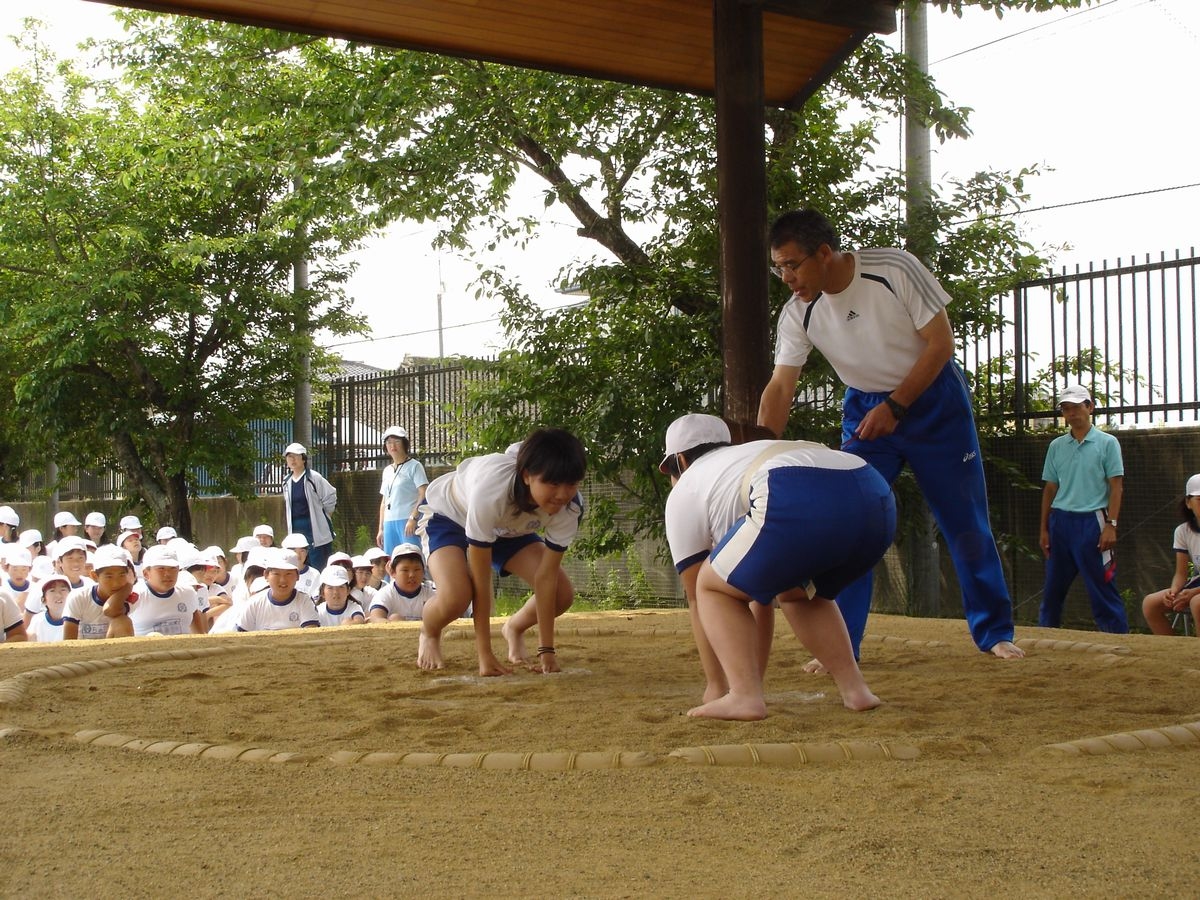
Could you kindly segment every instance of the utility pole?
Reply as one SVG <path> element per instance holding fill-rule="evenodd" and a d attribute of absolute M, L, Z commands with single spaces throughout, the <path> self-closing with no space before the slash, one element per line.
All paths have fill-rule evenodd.
<path fill-rule="evenodd" d="M 438 260 L 438 289 L 436 297 L 437 305 L 438 358 L 440 360 L 445 359 L 443 339 L 443 297 L 445 286 L 442 277 L 441 257 L 439 253 Z"/>
<path fill-rule="evenodd" d="M 294 396 L 293 439 L 311 450 L 312 430 L 311 347 L 311 329 L 308 312 L 309 271 L 305 251 L 301 250 L 300 254 L 293 264 L 293 292 L 299 302 L 296 315 L 296 334 L 301 337 L 303 347 L 297 369 Z M 306 245 L 306 226 L 301 222 L 297 227 L 297 245 L 303 249 Z M 297 175 L 293 182 L 294 191 L 298 192 L 302 189 L 303 179 Z"/>
<path fill-rule="evenodd" d="M 936 240 L 930 230 L 931 169 L 929 128 L 909 91 L 905 113 L 906 248 L 929 267 Z M 940 615 L 940 567 L 936 525 L 930 509 L 918 492 L 918 502 L 910 519 L 909 568 L 911 575 L 910 610 L 918 615 L 935 616 Z M 923 75 L 928 73 L 928 48 L 927 5 L 923 2 L 907 2 L 905 6 L 903 20 L 906 52 L 917 71 Z"/>

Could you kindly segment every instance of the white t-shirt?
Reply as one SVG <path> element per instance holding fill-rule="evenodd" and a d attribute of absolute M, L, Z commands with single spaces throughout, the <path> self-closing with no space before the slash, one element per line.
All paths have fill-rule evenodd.
<path fill-rule="evenodd" d="M 19 587 L 15 585 L 10 577 L 4 576 L 0 581 L 0 589 L 9 594 L 19 607 L 24 609 L 27 595 L 29 590 L 33 583 L 32 577 L 27 576 L 23 587 Z"/>
<path fill-rule="evenodd" d="M 406 520 L 411 516 L 419 494 L 419 487 L 428 484 L 428 478 L 422 464 L 412 456 L 398 467 L 393 463 L 386 466 L 383 471 L 381 488 L 379 493 L 384 500 L 384 521 Z"/>
<path fill-rule="evenodd" d="M 424 604 L 435 597 L 436 592 L 432 583 L 424 582 L 415 594 L 410 597 L 400 591 L 392 581 L 377 591 L 370 605 L 370 610 L 383 609 L 389 617 L 396 615 L 407 621 L 421 620 Z"/>
<path fill-rule="evenodd" d="M 506 454 L 490 454 L 464 460 L 454 471 L 438 477 L 427 488 L 426 501 L 432 511 L 446 516 L 463 527 L 468 541 L 474 545 L 491 546 L 498 538 L 515 537 L 542 531 L 547 546 L 559 552 L 564 551 L 576 537 L 584 508 L 583 499 L 579 494 L 560 511 L 551 516 L 539 509 L 529 512 L 520 511 L 513 503 L 512 489 L 516 473 L 516 457 Z"/>
<path fill-rule="evenodd" d="M 1200 575 L 1200 533 L 1193 531 L 1188 523 L 1180 523 L 1174 532 L 1173 549 L 1178 553 L 1187 553 L 1196 573 Z"/>
<path fill-rule="evenodd" d="M 265 590 L 251 596 L 245 605 L 231 610 L 225 615 L 233 615 L 237 631 L 269 631 L 289 629 L 320 624 L 315 604 L 309 595 L 294 589 L 292 596 L 284 602 L 276 602 L 271 596 L 270 590 Z"/>
<path fill-rule="evenodd" d="M 31 641 L 42 642 L 54 642 L 63 640 L 63 627 L 65 619 L 55 620 L 51 619 L 48 610 L 44 610 L 41 614 L 34 616 L 27 627 L 28 636 Z"/>
<path fill-rule="evenodd" d="M 195 591 L 178 583 L 169 593 L 161 594 L 155 591 L 144 581 L 140 581 L 135 585 L 133 593 L 137 596 L 137 601 L 133 603 L 129 615 L 134 627 L 135 635 L 144 635 L 154 632 L 164 635 L 190 634 L 194 612 L 202 612 Z"/>
<path fill-rule="evenodd" d="M 716 449 L 703 455 L 688 467 L 671 491 L 666 503 L 665 514 L 667 537 L 673 562 L 679 572 L 704 559 L 735 522 L 750 510 L 741 488 L 746 470 L 762 452 L 772 444 L 787 443 L 775 441 L 756 441 L 750 443 Z M 861 458 L 814 443 L 804 442 L 802 446 L 795 447 L 768 459 L 758 467 L 751 483 L 753 489 L 771 469 L 783 466 L 796 466 L 832 470 L 854 470 L 867 465 Z"/>
<path fill-rule="evenodd" d="M 321 627 L 331 627 L 350 623 L 356 616 L 360 619 L 365 619 L 362 607 L 357 601 L 348 597 L 345 606 L 340 612 L 333 612 L 328 609 L 326 602 L 321 602 L 317 607 L 319 623 Z"/>
<path fill-rule="evenodd" d="M 0 642 L 6 641 L 8 632 L 22 623 L 24 619 L 22 611 L 14 599 L 5 592 L 0 592 Z"/>
<path fill-rule="evenodd" d="M 916 257 L 900 249 L 869 249 L 852 253 L 856 267 L 850 284 L 840 293 L 824 292 L 807 304 L 794 295 L 781 310 L 778 322 L 775 364 L 803 368 L 813 347 L 819 349 L 845 384 L 865 392 L 886 392 L 896 389 L 908 374 L 927 344 L 916 331 L 928 324 L 951 300 L 941 285 Z"/>
<path fill-rule="evenodd" d="M 296 588 L 312 597 L 316 597 L 321 572 L 313 566 L 307 566 L 299 574 Z"/>
<path fill-rule="evenodd" d="M 103 602 L 99 599 L 94 583 L 84 587 L 75 589 L 68 594 L 64 606 L 63 620 L 78 624 L 78 639 L 102 639 L 107 637 L 111 620 L 103 614 Z M 126 602 L 126 610 L 129 611 L 129 604 Z"/>

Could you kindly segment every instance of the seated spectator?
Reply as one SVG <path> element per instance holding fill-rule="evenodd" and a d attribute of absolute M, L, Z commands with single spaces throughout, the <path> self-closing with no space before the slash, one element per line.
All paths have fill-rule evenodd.
<path fill-rule="evenodd" d="M 1173 579 L 1169 588 L 1147 595 L 1143 600 L 1143 614 L 1153 634 L 1170 635 L 1175 632 L 1167 615 L 1189 611 L 1195 621 L 1200 621 L 1200 473 L 1188 478 L 1179 508 L 1181 523 L 1174 531 L 1173 544 L 1176 565 Z M 1189 569 L 1197 575 L 1189 581 Z"/>
<path fill-rule="evenodd" d="M 43 611 L 32 619 L 27 628 L 30 640 L 37 642 L 55 642 L 63 640 L 65 602 L 70 591 L 68 578 L 55 572 L 37 584 L 37 588 L 40 592 Z"/>
<path fill-rule="evenodd" d="M 353 574 L 352 557 L 348 554 L 341 551 L 331 553 L 326 565 L 340 565 L 345 569 L 352 585 L 354 583 Z"/>
<path fill-rule="evenodd" d="M 130 616 L 136 634 L 140 636 L 149 634 L 174 635 L 190 633 L 201 634 L 208 632 L 208 624 L 204 616 L 204 610 L 195 591 L 179 584 L 180 561 L 168 547 L 157 545 L 147 549 L 143 562 L 142 575 L 134 590 L 136 597 Z"/>
<path fill-rule="evenodd" d="M 353 576 L 351 583 L 350 596 L 359 602 L 364 610 L 369 610 L 377 590 L 371 585 L 373 570 L 372 562 L 364 555 L 352 557 L 351 562 L 351 569 Z"/>
<path fill-rule="evenodd" d="M 28 640 L 26 625 L 21 610 L 13 598 L 6 592 L 0 590 L 0 643 L 13 642 L 23 642 Z"/>
<path fill-rule="evenodd" d="M 4 561 L 4 574 L 0 581 L 0 589 L 8 593 L 23 611 L 25 607 L 27 594 L 31 586 L 32 557 L 26 548 L 14 544 L 8 546 Z"/>
<path fill-rule="evenodd" d="M 124 551 L 113 545 L 107 545 L 96 550 L 93 565 L 97 578 L 95 583 L 70 591 L 65 602 L 63 614 L 63 640 L 110 638 L 132 636 L 135 630 L 129 616 L 131 591 L 135 580 L 132 562 Z"/>
<path fill-rule="evenodd" d="M 274 547 L 274 532 L 272 526 L 265 524 L 260 524 L 254 528 L 252 533 L 254 538 L 258 541 L 259 545 L 265 547 Z"/>
<path fill-rule="evenodd" d="M 0 543 L 16 543 L 18 539 L 20 520 L 19 516 L 11 506 L 0 506 Z"/>
<path fill-rule="evenodd" d="M 28 529 L 21 532 L 18 538 L 18 543 L 30 551 L 32 557 L 36 558 L 45 554 L 45 548 L 41 532 L 35 529 Z"/>
<path fill-rule="evenodd" d="M 298 559 L 299 568 L 297 584 L 297 589 L 311 597 L 315 597 L 318 593 L 319 581 L 322 572 L 309 565 L 309 541 L 305 535 L 298 533 L 289 533 L 281 542 L 281 547 L 294 552 Z"/>
<path fill-rule="evenodd" d="M 70 511 L 61 511 L 55 515 L 53 522 L 54 528 L 52 538 L 46 545 L 46 551 L 53 559 L 57 543 L 65 537 L 78 536 L 82 524 Z"/>
<path fill-rule="evenodd" d="M 83 526 L 84 536 L 90 540 L 98 547 L 109 542 L 106 532 L 107 518 L 102 512 L 93 511 L 86 514 Z"/>
<path fill-rule="evenodd" d="M 233 611 L 236 630 L 240 632 L 278 630 L 294 628 L 317 627 L 319 623 L 316 607 L 310 596 L 296 589 L 299 569 L 297 556 L 290 551 L 280 549 L 271 552 L 266 562 L 265 575 L 268 586 L 267 590 L 253 595 L 245 605 Z"/>
<path fill-rule="evenodd" d="M 178 537 L 176 530 L 171 526 L 161 526 L 156 533 L 156 543 L 159 545 L 166 545 Z"/>
<path fill-rule="evenodd" d="M 144 550 L 141 533 L 137 531 L 122 531 L 115 542 L 117 546 L 125 550 L 129 555 L 140 577 L 141 560 Z"/>
<path fill-rule="evenodd" d="M 96 583 L 88 576 L 89 564 L 87 546 L 83 538 L 76 535 L 69 535 L 56 542 L 53 559 L 53 570 L 66 576 L 73 591 L 88 587 Z M 35 592 L 27 593 L 24 613 L 26 627 L 35 616 L 43 612 L 40 595 Z"/>
<path fill-rule="evenodd" d="M 436 595 L 433 585 L 425 581 L 424 557 L 420 547 L 414 543 L 402 543 L 393 549 L 388 568 L 391 581 L 377 592 L 371 603 L 369 621 L 420 621 L 425 603 Z"/>
<path fill-rule="evenodd" d="M 319 603 L 317 609 L 320 625 L 326 627 L 348 624 L 365 624 L 365 618 L 361 605 L 350 597 L 350 585 L 349 578 L 343 566 L 329 565 L 321 572 L 319 583 Z"/>
<path fill-rule="evenodd" d="M 387 579 L 387 567 L 389 560 L 389 553 L 375 546 L 371 546 L 364 551 L 363 556 L 370 561 L 372 568 L 370 586 L 377 591 Z"/>

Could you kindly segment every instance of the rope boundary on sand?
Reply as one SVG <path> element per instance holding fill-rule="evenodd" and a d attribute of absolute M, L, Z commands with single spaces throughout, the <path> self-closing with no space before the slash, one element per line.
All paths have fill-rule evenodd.
<path fill-rule="evenodd" d="M 338 751 L 322 754 L 285 751 L 248 744 L 229 744 L 142 738 L 102 729 L 83 729 L 71 736 L 86 745 L 168 755 L 243 762 L 305 763 L 323 761 L 337 765 L 473 768 L 490 770 L 569 771 L 644 767 L 673 762 L 713 766 L 786 766 L 853 761 L 895 761 L 916 759 L 921 753 L 915 745 L 891 741 L 842 741 L 818 743 L 735 744 L 677 748 L 662 755 L 646 751 L 488 751 L 467 753 L 439 752 Z M 248 652 L 250 647 L 225 645 L 199 648 L 175 648 L 93 660 L 80 660 L 27 670 L 0 681 L 0 709 L 21 703 L 33 687 L 50 681 L 81 677 L 100 671 L 149 662 L 189 660 Z M 1079 756 L 1129 752 L 1200 743 L 1199 721 L 1044 745 L 1044 749 Z M 1048 639 L 1022 639 L 1015 643 L 1027 649 L 1088 653 L 1107 663 L 1130 663 L 1140 661 L 1127 647 Z M 583 626 L 557 629 L 564 636 L 601 637 L 632 633 L 628 628 Z M 912 640 L 886 635 L 867 635 L 867 641 L 916 647 L 946 647 L 946 642 Z M 646 637 L 690 635 L 690 629 L 651 629 Z M 0 739 L 34 732 L 0 723 Z M 330 638 L 306 641 L 303 646 L 321 646 L 335 643 Z M 457 629 L 456 634 L 470 635 L 467 629 Z"/>

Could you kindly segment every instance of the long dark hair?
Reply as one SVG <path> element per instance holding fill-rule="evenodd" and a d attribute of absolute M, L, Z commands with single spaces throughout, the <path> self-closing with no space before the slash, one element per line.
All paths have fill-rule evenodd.
<path fill-rule="evenodd" d="M 586 453 L 580 440 L 566 430 L 558 428 L 541 428 L 531 431 L 522 443 L 518 452 L 513 488 L 514 503 L 522 511 L 531 512 L 538 508 L 522 476 L 526 473 L 553 484 L 572 484 L 582 481 L 586 470 Z"/>
<path fill-rule="evenodd" d="M 1185 522 L 1193 532 L 1200 533 L 1200 524 L 1192 510 L 1188 505 L 1189 496 L 1185 495 L 1180 501 L 1179 508 L 1181 521 Z"/>

